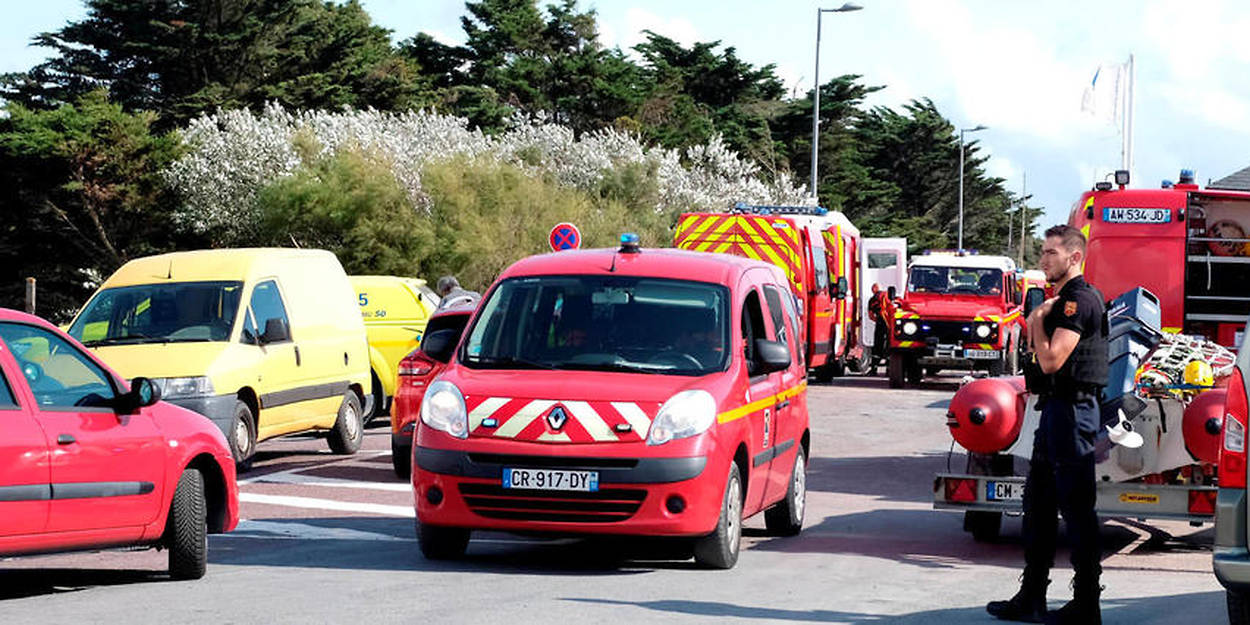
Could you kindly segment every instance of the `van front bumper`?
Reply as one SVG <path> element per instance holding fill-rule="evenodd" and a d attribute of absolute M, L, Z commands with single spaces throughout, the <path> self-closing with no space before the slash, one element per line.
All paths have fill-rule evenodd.
<path fill-rule="evenodd" d="M 414 484 L 417 519 L 432 525 L 478 529 L 564 533 L 669 536 L 699 536 L 712 531 L 719 517 L 727 470 L 705 470 L 710 463 L 708 457 L 570 459 L 566 464 L 559 457 L 477 453 L 420 447 L 415 451 Z M 502 471 L 506 466 L 598 471 L 600 489 L 592 494 L 502 489 Z"/>
<path fill-rule="evenodd" d="M 210 419 L 228 437 L 230 436 L 235 406 L 238 400 L 237 395 L 221 395 L 204 397 L 178 398 L 163 401 L 196 412 Z"/>

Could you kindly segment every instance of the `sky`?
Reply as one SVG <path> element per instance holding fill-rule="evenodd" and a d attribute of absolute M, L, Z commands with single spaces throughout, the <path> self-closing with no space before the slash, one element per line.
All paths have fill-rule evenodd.
<path fill-rule="evenodd" d="M 917 98 L 929 98 L 958 128 L 989 127 L 967 137 L 991 157 L 986 168 L 1018 194 L 1026 183 L 1033 205 L 1046 207 L 1043 225 L 1063 222 L 1079 194 L 1121 164 L 1121 139 L 1117 124 L 1082 111 L 1082 96 L 1098 68 L 1135 59 L 1133 186 L 1156 187 L 1162 179 L 1176 180 L 1180 168 L 1194 169 L 1201 185 L 1250 165 L 1250 82 L 1235 77 L 1250 75 L 1250 47 L 1243 42 L 1250 29 L 1250 6 L 1242 0 L 1124 0 L 1021 2 L 994 0 L 855 0 L 864 10 L 823 15 L 820 55 L 821 79 L 849 73 L 862 75 L 864 83 L 886 87 L 868 100 L 873 105 L 897 107 Z M 755 65 L 773 64 L 789 89 L 802 94 L 813 85 L 817 8 L 838 8 L 842 0 L 818 2 L 803 0 L 579 0 L 580 6 L 597 11 L 603 43 L 627 50 L 642 40 L 641 30 L 649 29 L 684 43 L 719 40 Z M 85 15 L 79 0 L 44 0 L 34 3 L 0 0 L 8 9 L 0 30 L 0 71 L 22 71 L 42 59 L 47 51 L 27 46 L 31 36 Z M 459 18 L 465 13 L 463 0 L 360 0 L 377 23 L 392 30 L 396 41 L 424 31 L 448 43 L 464 42 Z M 1112 73 L 1104 67 L 1100 82 Z"/>

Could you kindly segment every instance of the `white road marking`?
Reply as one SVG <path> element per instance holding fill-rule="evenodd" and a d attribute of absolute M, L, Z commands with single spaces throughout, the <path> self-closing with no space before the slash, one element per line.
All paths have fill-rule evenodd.
<path fill-rule="evenodd" d="M 291 472 L 281 472 L 272 474 L 264 475 L 240 481 L 241 485 L 258 483 L 263 484 L 286 484 L 338 488 L 347 488 L 393 492 L 411 492 L 412 488 L 410 484 L 387 482 L 376 482 L 317 476 L 313 476 Z"/>
<path fill-rule="evenodd" d="M 295 521 L 241 520 L 235 530 L 221 536 L 241 538 L 292 539 L 325 540 L 353 540 L 398 541 L 409 542 L 415 540 L 415 536 L 411 537 L 401 537 L 380 533 L 347 528 L 324 527 L 304 522 Z"/>
<path fill-rule="evenodd" d="M 415 510 L 410 506 L 401 506 L 342 501 L 307 497 L 271 495 L 252 493 L 239 493 L 239 500 L 243 502 L 309 509 L 365 513 L 383 516 L 415 518 Z"/>

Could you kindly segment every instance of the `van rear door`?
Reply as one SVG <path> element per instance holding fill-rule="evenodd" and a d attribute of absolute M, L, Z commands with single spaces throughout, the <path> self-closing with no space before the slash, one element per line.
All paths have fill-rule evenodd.
<path fill-rule="evenodd" d="M 1184 297 L 1184 332 L 1203 335 L 1225 346 L 1232 347 L 1240 344 L 1240 332 L 1250 311 L 1250 295 L 1244 287 L 1250 280 L 1250 196 L 1239 193 L 1223 193 L 1208 190 L 1189 194 L 1187 217 L 1188 224 Z"/>

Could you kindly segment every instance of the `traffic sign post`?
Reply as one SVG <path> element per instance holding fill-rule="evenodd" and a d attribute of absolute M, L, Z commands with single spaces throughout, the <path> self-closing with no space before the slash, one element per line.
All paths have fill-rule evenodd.
<path fill-rule="evenodd" d="M 549 235 L 549 243 L 553 251 L 559 251 L 573 249 L 579 249 L 581 245 L 581 233 L 575 225 L 565 222 L 556 225 L 551 231 Z"/>

